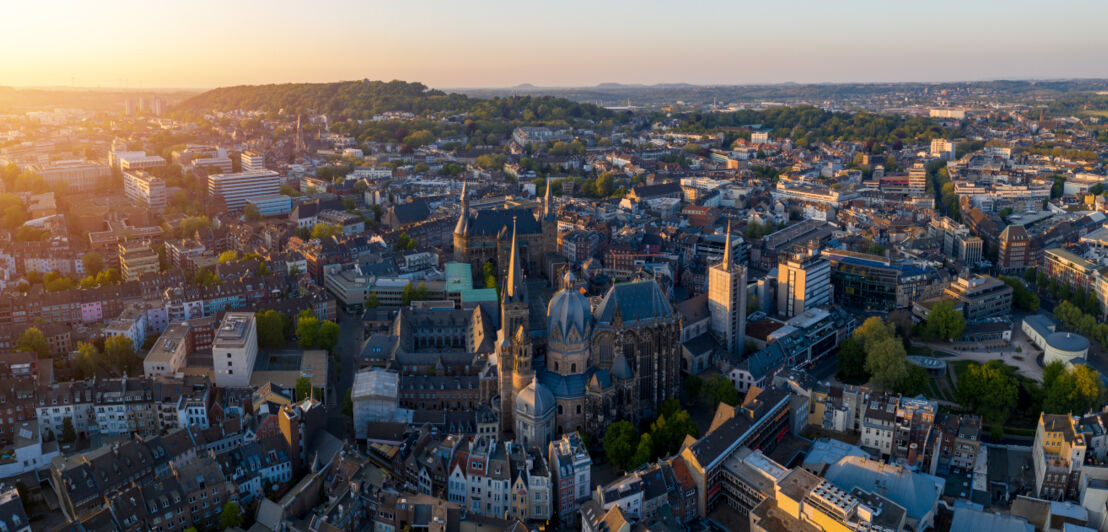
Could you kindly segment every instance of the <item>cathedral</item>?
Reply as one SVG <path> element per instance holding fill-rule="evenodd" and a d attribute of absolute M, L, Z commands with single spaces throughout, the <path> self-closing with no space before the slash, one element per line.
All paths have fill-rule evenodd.
<path fill-rule="evenodd" d="M 533 359 L 534 348 L 528 326 L 529 303 L 521 267 L 522 255 L 516 246 L 518 225 L 512 232 L 506 280 L 502 286 L 501 326 L 495 348 L 499 378 L 501 431 L 528 445 L 542 446 L 568 432 L 580 431 L 599 441 L 608 425 L 619 420 L 637 421 L 655 414 L 666 399 L 679 396 L 680 318 L 656 282 L 651 280 L 615 284 L 594 307 L 577 287 L 571 274 L 567 274 L 559 291 L 551 298 L 546 310 L 547 330 L 545 357 L 540 362 Z"/>
<path fill-rule="evenodd" d="M 544 256 L 557 252 L 557 223 L 551 200 L 550 187 L 547 188 L 541 213 L 537 216 L 531 209 L 521 208 L 487 209 L 471 212 L 464 182 L 461 197 L 461 213 L 453 233 L 454 262 L 471 263 L 475 271 L 479 271 L 487 261 L 499 265 L 499 277 L 503 278 L 507 273 L 509 255 L 512 251 L 509 241 L 514 240 L 524 262 L 523 269 L 532 273 L 541 271 Z"/>

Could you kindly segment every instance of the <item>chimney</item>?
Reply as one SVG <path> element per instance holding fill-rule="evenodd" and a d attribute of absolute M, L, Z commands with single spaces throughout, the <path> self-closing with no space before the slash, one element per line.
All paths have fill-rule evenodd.
<path fill-rule="evenodd" d="M 918 459 L 918 444 L 912 442 L 909 447 L 908 456 L 908 467 L 915 467 Z"/>

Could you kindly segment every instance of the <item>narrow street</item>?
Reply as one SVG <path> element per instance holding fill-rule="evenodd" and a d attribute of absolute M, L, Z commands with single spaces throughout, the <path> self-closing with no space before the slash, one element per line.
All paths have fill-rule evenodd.
<path fill-rule="evenodd" d="M 346 393 L 352 386 L 357 366 L 356 358 L 362 343 L 362 329 L 360 316 L 347 314 L 344 310 L 340 309 L 337 317 L 340 328 L 340 334 L 336 352 L 340 358 L 340 364 L 335 364 L 333 360 L 329 366 L 329 382 L 330 392 L 327 399 L 328 417 L 327 430 L 339 438 L 345 438 L 349 431 L 349 420 L 342 414 L 341 409 Z"/>

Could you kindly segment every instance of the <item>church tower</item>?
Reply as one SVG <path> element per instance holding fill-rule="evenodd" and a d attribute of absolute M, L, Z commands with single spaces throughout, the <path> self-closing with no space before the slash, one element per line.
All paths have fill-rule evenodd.
<path fill-rule="evenodd" d="M 462 263 L 468 262 L 466 255 L 467 244 L 466 240 L 469 232 L 469 212 L 466 185 L 464 180 L 460 199 L 461 211 L 458 221 L 453 233 L 454 261 Z"/>
<path fill-rule="evenodd" d="M 502 286 L 501 328 L 511 335 L 521 326 L 528 330 L 529 310 L 527 299 L 525 280 L 522 271 L 521 259 L 519 255 L 515 223 L 513 220 L 513 227 L 509 263 L 506 278 Z"/>
<path fill-rule="evenodd" d="M 729 221 L 725 239 L 724 253 L 722 262 L 710 268 L 708 278 L 708 304 L 710 316 L 710 326 L 713 333 L 729 353 L 742 356 L 745 345 L 747 267 L 733 263 L 731 226 Z"/>
<path fill-rule="evenodd" d="M 551 191 L 552 187 L 552 182 L 548 179 L 546 183 L 546 187 L 541 224 L 543 239 L 543 254 L 557 254 L 557 219 L 554 210 Z"/>
<path fill-rule="evenodd" d="M 508 276 L 503 285 L 503 295 L 501 313 L 501 321 L 497 344 L 500 399 L 500 420 L 502 433 L 510 433 L 514 431 L 514 411 L 517 394 L 533 381 L 535 374 L 532 364 L 532 345 L 530 339 L 528 322 L 529 316 L 525 285 L 517 245 L 515 228 L 513 223 L 513 233 L 509 263 Z"/>

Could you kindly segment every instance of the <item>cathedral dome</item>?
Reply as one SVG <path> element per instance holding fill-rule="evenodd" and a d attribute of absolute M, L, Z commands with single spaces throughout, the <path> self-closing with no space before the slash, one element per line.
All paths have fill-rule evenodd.
<path fill-rule="evenodd" d="M 569 340 L 570 332 L 575 330 L 577 335 L 576 341 L 586 340 L 591 333 L 593 321 L 589 302 L 579 291 L 572 289 L 562 289 L 551 298 L 547 311 L 548 319 L 548 333 L 553 340 L 565 342 Z"/>
<path fill-rule="evenodd" d="M 556 406 L 555 399 L 552 393 L 544 386 L 534 380 L 517 394 L 515 402 L 515 410 L 517 414 L 521 414 L 536 419 L 542 419 L 553 413 Z"/>

